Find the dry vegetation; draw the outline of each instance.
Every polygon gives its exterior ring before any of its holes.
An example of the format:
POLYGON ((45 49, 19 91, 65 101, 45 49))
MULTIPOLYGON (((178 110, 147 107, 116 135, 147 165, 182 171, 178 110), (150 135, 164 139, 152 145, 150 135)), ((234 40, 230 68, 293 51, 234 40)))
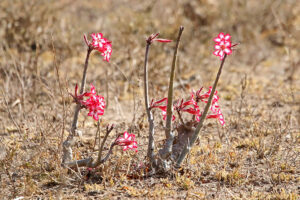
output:
MULTIPOLYGON (((0 139, 0 199, 11 199, 22 196, 26 199, 104 199, 130 198, 149 199, 298 199, 300 194, 300 64, 299 53, 300 7, 296 0, 255 0, 251 1, 233 0, 215 1, 209 0, 175 1, 170 0, 156 1, 121 0, 85 1, 63 0, 59 1, 37 0, 1 0, 0 5, 0 139), (188 97, 192 88, 208 87, 212 84, 220 60, 212 55, 214 37, 221 31, 232 34, 233 42, 240 42, 238 49, 228 58, 218 87, 227 127, 222 127, 214 120, 207 121, 197 143, 180 171, 167 176, 162 174, 146 178, 139 167, 144 164, 147 151, 147 121, 143 102, 142 81, 145 40, 151 33, 159 32, 163 38, 175 39, 179 25, 185 26, 179 55, 175 95, 188 97), (93 83, 106 100, 108 105, 99 128, 103 137, 106 125, 114 123, 116 127, 110 139, 125 130, 136 134, 140 152, 122 152, 121 148, 115 149, 114 154, 107 163, 91 171, 83 168, 78 171, 69 171, 61 167, 61 142, 67 135, 70 128, 74 106, 68 92, 73 92, 75 84, 80 82, 86 50, 82 35, 102 31, 113 43, 113 55, 110 63, 103 62, 97 53, 92 54, 87 83, 93 83)), ((174 44, 152 44, 149 61, 150 97, 157 99, 167 96, 167 84, 174 44)), ((77 159, 86 157, 96 152, 95 139, 97 124, 82 111, 79 120, 79 127, 83 132, 83 137, 74 150, 74 155, 77 159)), ((161 115, 156 111, 156 144, 162 144, 164 137, 161 115)))

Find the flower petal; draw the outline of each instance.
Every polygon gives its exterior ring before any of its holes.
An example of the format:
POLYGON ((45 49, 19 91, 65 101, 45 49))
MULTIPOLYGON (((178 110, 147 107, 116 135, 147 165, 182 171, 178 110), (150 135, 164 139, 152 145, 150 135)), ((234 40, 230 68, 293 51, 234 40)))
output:
POLYGON ((225 39, 223 38, 225 37, 223 32, 219 33, 218 37, 221 39, 225 39))

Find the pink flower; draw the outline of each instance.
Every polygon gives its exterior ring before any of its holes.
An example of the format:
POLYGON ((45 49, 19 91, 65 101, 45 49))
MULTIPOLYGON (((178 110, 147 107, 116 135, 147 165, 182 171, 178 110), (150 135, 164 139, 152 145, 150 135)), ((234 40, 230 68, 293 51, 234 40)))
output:
MULTIPOLYGON (((208 91, 205 93, 201 95, 201 90, 202 92, 203 87, 199 89, 196 93, 196 102, 202 101, 203 102, 207 103, 207 100, 205 99, 208 99, 211 93, 212 89, 212 87, 210 86, 208 91)), ((219 100, 219 97, 217 95, 217 91, 215 91, 215 93, 213 97, 212 104, 213 104, 219 100)))
POLYGON ((221 32, 214 40, 216 42, 215 47, 216 50, 212 53, 215 55, 220 57, 220 60, 224 60, 223 59, 225 55, 225 54, 230 55, 232 52, 231 48, 232 46, 230 39, 232 37, 228 34, 224 35, 225 34, 221 32))
POLYGON ((92 40, 91 44, 94 49, 98 50, 107 62, 109 62, 110 58, 111 58, 112 48, 111 42, 108 39, 104 38, 102 33, 93 33, 91 34, 92 40))
POLYGON ((104 97, 95 95, 93 96, 92 96, 88 99, 87 99, 85 104, 89 110, 88 116, 89 116, 93 117, 97 122, 99 118, 99 116, 104 114, 104 109, 106 106, 104 99, 104 97))
POLYGON ((137 148, 137 143, 135 139, 135 135, 133 134, 129 134, 129 133, 125 131, 123 135, 123 137, 120 137, 116 139, 116 144, 120 146, 123 146, 123 151, 125 151, 129 149, 135 149, 136 153, 138 151, 137 148))
POLYGON ((99 117, 99 116, 104 114, 104 110, 106 106, 105 102, 104 97, 100 96, 101 95, 96 95, 96 91, 94 86, 91 83, 91 92, 86 92, 80 95, 77 94, 78 87, 76 84, 75 89, 75 95, 71 95, 76 103, 81 105, 82 108, 85 108, 89 110, 88 116, 90 116, 94 118, 94 119, 98 121, 99 117), (89 97, 88 99, 84 100, 84 97, 89 97))
POLYGON ((107 43, 105 47, 105 50, 100 54, 104 57, 104 61, 105 59, 108 63, 109 61, 111 56, 112 50, 111 44, 109 43, 107 43))
POLYGON ((198 106, 196 101, 194 99, 194 95, 195 94, 191 93, 191 99, 185 102, 183 102, 183 99, 175 105, 174 106, 175 110, 185 112, 187 112, 193 115, 197 115, 196 116, 200 114, 199 106, 198 106))
POLYGON ((91 91, 92 92, 87 93, 89 92, 84 93, 84 96, 92 96, 96 95, 96 91, 94 86, 93 85, 93 84, 90 85, 91 89, 90 87, 91 91))
MULTIPOLYGON (((186 101, 182 100, 178 101, 173 107, 175 111, 182 112, 186 112, 195 116, 196 121, 200 121, 202 114, 199 107, 198 103, 201 102, 207 103, 212 90, 211 86, 208 91, 206 93, 202 94, 201 95, 202 88, 195 92, 193 91, 191 94, 190 100, 186 101)), ((219 97, 216 90, 215 93, 213 97, 210 109, 212 113, 213 114, 208 114, 206 118, 214 118, 218 119, 222 126, 225 124, 225 120, 218 103, 219 97)), ((154 103, 153 99, 150 105, 150 109, 154 108, 158 108, 162 111, 163 119, 166 120, 167 107, 167 103, 168 99, 164 98, 162 99, 155 102, 154 103)), ((176 119, 174 115, 173 114, 172 118, 173 122, 176 119)))
POLYGON ((91 36, 93 40, 92 39, 92 44, 95 49, 99 49, 99 50, 103 49, 107 42, 107 39, 105 38, 103 38, 103 34, 101 33, 92 33, 91 36))
MULTIPOLYGON (((218 119, 221 125, 224 126, 225 122, 224 117, 221 111, 220 107, 218 103, 219 97, 217 94, 217 91, 215 91, 215 93, 213 97, 210 109, 211 110, 213 114, 211 114, 207 115, 207 118, 214 118, 218 119)), ((201 102, 207 103, 212 90, 212 87, 209 87, 209 90, 205 93, 201 95, 201 92, 203 88, 199 89, 196 93, 196 102, 203 101, 201 102)), ((202 114, 201 113, 198 115, 196 115, 196 120, 199 121, 202 114)))

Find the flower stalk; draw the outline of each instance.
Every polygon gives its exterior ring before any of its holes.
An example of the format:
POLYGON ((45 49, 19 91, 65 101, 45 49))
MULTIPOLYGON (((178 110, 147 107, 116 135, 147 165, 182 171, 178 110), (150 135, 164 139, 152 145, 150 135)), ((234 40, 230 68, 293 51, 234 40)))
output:
MULTIPOLYGON (((80 95, 82 95, 85 89, 86 79, 87 70, 89 61, 90 53, 92 52, 93 48, 90 46, 88 46, 87 53, 85 61, 83 74, 82 78, 80 91, 80 95)), ((81 109, 81 105, 77 103, 74 114, 73 119, 71 130, 71 134, 75 135, 75 130, 77 129, 78 119, 79 113, 81 109)))
MULTIPOLYGON (((63 143, 63 153, 62 164, 64 165, 68 162, 72 161, 73 159, 73 155, 72 146, 74 146, 76 142, 76 136, 81 136, 81 132, 77 131, 78 118, 81 107, 81 105, 80 104, 76 104, 73 120, 70 133, 66 140, 63 143)), ((86 76, 90 54, 91 53, 93 49, 87 42, 86 37, 84 37, 87 45, 88 45, 87 53, 85 61, 84 68, 81 85, 80 91, 80 95, 82 95, 84 91, 85 87, 86 80, 86 76)))
POLYGON ((226 52, 221 62, 216 78, 213 85, 212 90, 209 97, 208 101, 202 114, 199 122, 192 137, 191 138, 187 143, 184 148, 176 162, 175 167, 179 168, 181 165, 184 159, 189 152, 191 148, 194 144, 197 139, 201 129, 203 126, 204 120, 205 120, 212 102, 220 76, 221 76, 222 70, 223 67, 227 56, 226 52))
MULTIPOLYGON (((93 50, 98 50, 107 62, 109 62, 112 50, 111 47, 111 42, 104 38, 103 37, 102 33, 98 33, 90 35, 93 39, 91 43, 88 41, 86 36, 84 34, 84 40, 87 46, 87 53, 85 61, 81 84, 80 92, 79 96, 83 97, 85 89, 86 79, 89 60, 90 55, 93 50)), ((72 161, 73 159, 72 152, 72 148, 75 144, 77 140, 77 136, 81 137, 81 131, 77 130, 78 118, 82 105, 77 102, 74 114, 70 133, 66 140, 63 143, 63 150, 62 165, 70 167, 73 163, 78 164, 78 161, 72 161)), ((88 100, 90 111, 89 116, 93 116, 94 120, 98 120, 98 115, 102 115, 105 104, 104 100, 99 96, 93 96, 88 100), (100 103, 104 104, 100 108, 100 103), (92 101, 96 99, 98 101, 92 101)), ((77 85, 75 92, 77 93, 77 85)))

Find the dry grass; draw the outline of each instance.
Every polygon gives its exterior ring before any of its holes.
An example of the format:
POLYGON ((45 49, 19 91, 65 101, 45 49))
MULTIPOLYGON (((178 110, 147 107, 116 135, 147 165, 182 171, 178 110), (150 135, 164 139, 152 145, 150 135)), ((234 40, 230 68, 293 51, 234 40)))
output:
MULTIPOLYGON (((300 92, 299 47, 300 7, 296 0, 282 1, 278 0, 250 1, 229 0, 223 1, 197 0, 191 1, 139 1, 135 0, 73 1, 68 0, 56 1, 39 0, 33 1, 1 0, 0 5, 0 84, 1 88, 0 109, 0 155, 1 199, 10 199, 21 196, 31 199, 39 197, 47 199, 115 199, 119 198, 159 199, 298 199, 300 194, 300 92), (143 172, 138 170, 145 160, 147 145, 147 121, 143 103, 142 80, 145 40, 151 33, 160 32, 162 37, 175 39, 180 24, 185 26, 180 50, 176 80, 176 95, 188 97, 190 90, 210 86, 215 76, 219 60, 212 55, 213 45, 212 38, 221 31, 231 33, 234 41, 242 43, 228 59, 218 87, 226 123, 225 129, 213 120, 207 122, 196 145, 184 164, 183 170, 171 176, 155 176, 143 179, 143 172), (86 48, 82 36, 93 32, 103 32, 113 43, 113 55, 110 64, 102 62, 99 54, 92 55, 87 82, 95 85, 108 101, 108 106, 102 119, 100 130, 103 136, 107 124, 116 124, 116 129, 109 140, 126 130, 136 134, 139 145, 139 153, 115 150, 112 158, 102 166, 89 172, 86 168, 76 172, 61 168, 61 142, 70 128, 74 106, 68 92, 72 92, 75 84, 80 82, 86 48)), ((157 99, 166 96, 168 76, 173 52, 173 45, 154 44, 150 51, 150 97, 157 99)), ((94 142, 97 124, 82 112, 79 119, 79 126, 85 135, 74 150, 74 156, 79 159, 95 153, 94 142)), ((162 144, 164 136, 161 118, 156 111, 156 144, 162 144)))

